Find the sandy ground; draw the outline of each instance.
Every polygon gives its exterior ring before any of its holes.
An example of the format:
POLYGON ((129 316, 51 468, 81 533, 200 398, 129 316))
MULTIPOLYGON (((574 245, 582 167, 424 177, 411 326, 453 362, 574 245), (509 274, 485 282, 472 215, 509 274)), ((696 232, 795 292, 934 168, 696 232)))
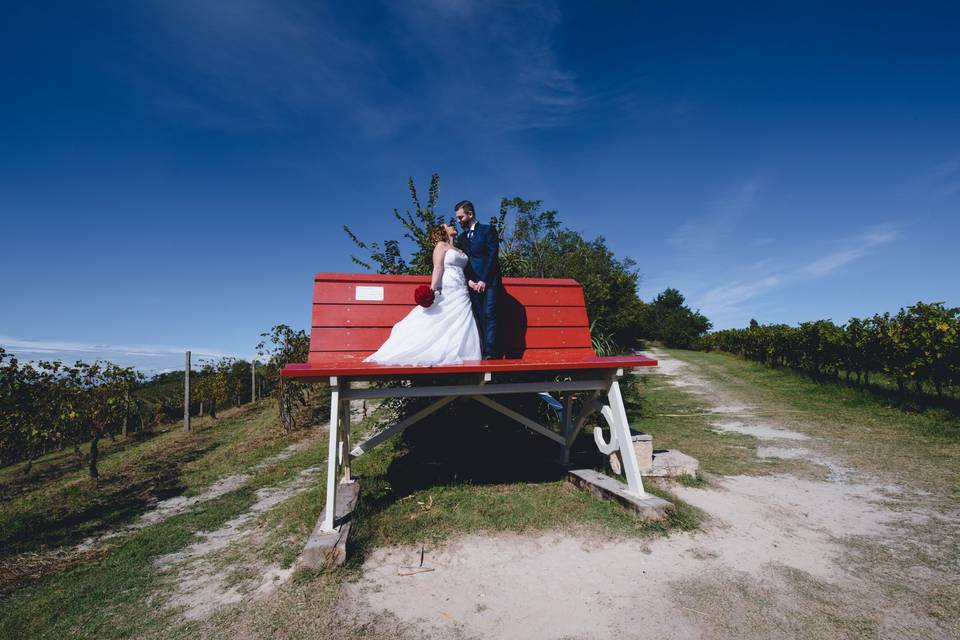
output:
POLYGON ((807 480, 785 475, 716 477, 709 488, 670 487, 683 499, 707 512, 711 518, 702 531, 648 541, 595 541, 581 536, 555 533, 530 538, 513 535, 471 536, 425 552, 424 573, 409 569, 420 565, 420 548, 388 548, 375 551, 364 564, 361 579, 347 586, 346 600, 362 613, 394 616, 427 637, 554 639, 558 638, 873 637, 955 637, 956 630, 875 589, 850 558, 850 540, 886 545, 896 542, 902 522, 922 523, 929 516, 920 509, 891 508, 887 497, 897 489, 875 479, 859 477, 812 448, 813 436, 785 428, 710 385, 684 363, 656 352, 665 381, 705 397, 718 417, 712 428, 751 435, 761 440, 760 457, 809 458, 831 469, 827 480, 807 480))

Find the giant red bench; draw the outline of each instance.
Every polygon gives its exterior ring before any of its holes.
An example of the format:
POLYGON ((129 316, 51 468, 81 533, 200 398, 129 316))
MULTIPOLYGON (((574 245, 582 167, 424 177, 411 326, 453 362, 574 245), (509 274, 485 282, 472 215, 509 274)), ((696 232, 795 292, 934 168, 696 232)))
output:
POLYGON ((657 365, 656 361, 642 355, 599 357, 593 349, 582 287, 573 279, 506 278, 498 309, 498 343, 505 358, 437 366, 388 365, 362 362, 386 340, 393 325, 411 311, 415 287, 430 283, 428 276, 320 273, 315 278, 308 362, 287 365, 282 371, 283 377, 308 381, 328 380, 331 388, 331 411, 326 502, 323 530, 334 531, 337 484, 342 467, 343 483, 352 482, 349 462, 460 396, 474 399, 559 444, 564 462, 588 415, 600 411, 610 428, 610 441, 606 441, 600 428, 593 430, 597 447, 607 455, 619 450, 630 494, 645 497, 619 384, 625 369, 657 365), (433 396, 440 399, 350 449, 350 399, 433 396), (516 412, 489 397, 497 394, 556 392, 562 396, 562 434, 516 412), (390 388, 354 388, 353 381, 404 380, 409 385, 390 388), (525 372, 524 381, 497 381, 497 375, 525 372), (587 393, 576 416, 572 414, 573 398, 576 393, 587 393))

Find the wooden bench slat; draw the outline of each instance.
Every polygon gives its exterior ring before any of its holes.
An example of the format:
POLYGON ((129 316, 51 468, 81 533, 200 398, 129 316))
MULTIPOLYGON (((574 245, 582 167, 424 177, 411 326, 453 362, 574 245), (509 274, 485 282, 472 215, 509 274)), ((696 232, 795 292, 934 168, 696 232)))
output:
MULTIPOLYGON (((312 327, 391 327, 408 314, 414 305, 374 304, 314 304, 311 323, 312 327)), ((585 307, 565 306, 535 306, 515 310, 507 305, 500 314, 500 323, 507 327, 589 327, 585 307)))
MULTIPOLYGON (((369 284, 394 283, 420 283, 429 282, 430 277, 425 275, 403 275, 360 273, 318 272, 314 278, 314 282, 324 281, 369 284)), ((501 279, 505 286, 545 286, 554 287, 567 286, 580 288, 580 283, 570 278, 534 278, 508 277, 501 279)))
MULTIPOLYGON (((567 349, 551 348, 544 349, 528 349, 522 352, 506 353, 508 359, 518 360, 522 354, 522 360, 527 361, 538 362, 572 360, 577 360, 596 356, 592 348, 571 348, 567 349)), ((374 350, 362 350, 360 351, 310 351, 308 358, 308 363, 318 365, 341 362, 359 362, 371 354, 374 350)))
POLYGON ((506 278, 498 312, 498 343, 505 359, 429 367, 402 365, 380 365, 361 362, 386 340, 394 324, 408 314, 413 307, 413 293, 416 287, 429 282, 428 276, 399 276, 376 274, 341 274, 319 273, 315 280, 311 324, 311 342, 308 362, 285 367, 282 374, 287 377, 320 377, 332 375, 401 376, 478 372, 541 371, 545 372, 586 369, 609 369, 654 365, 657 361, 641 356, 597 358, 592 347, 584 296, 579 283, 570 279, 506 278))
MULTIPOLYGON (((367 285, 360 283, 319 281, 314 283, 314 300, 330 304, 348 304, 360 306, 373 305, 412 305, 416 288, 423 284, 429 284, 429 278, 423 278, 418 282, 385 282, 381 284, 367 285)), ((584 306, 582 289, 578 286, 516 285, 504 285, 505 298, 512 298, 524 306, 584 306)))
POLYGON ((511 359, 467 362, 457 365, 446 365, 426 367, 403 365, 383 365, 346 360, 339 362, 314 362, 290 364, 283 368, 283 376, 298 378, 320 378, 332 376, 397 376, 401 377, 427 375, 497 372, 542 371, 546 372, 559 371, 623 369, 657 365, 656 360, 643 356, 621 356, 601 357, 592 355, 575 358, 566 356, 556 360, 547 358, 543 360, 511 359))
MULTIPOLYGON (((311 351, 349 351, 376 350, 387 340, 392 330, 388 327, 316 327, 311 330, 311 351)), ((545 348, 560 348, 591 347, 592 343, 588 332, 581 327, 572 328, 558 327, 529 327, 524 334, 515 333, 505 333, 501 338, 500 349, 507 350, 522 348, 528 349, 545 348)))

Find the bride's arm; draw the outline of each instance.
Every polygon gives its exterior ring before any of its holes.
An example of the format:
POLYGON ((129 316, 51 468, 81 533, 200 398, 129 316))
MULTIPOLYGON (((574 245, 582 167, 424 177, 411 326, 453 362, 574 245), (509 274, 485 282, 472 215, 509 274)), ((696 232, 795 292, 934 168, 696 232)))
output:
POLYGON ((444 247, 438 243, 435 247, 433 254, 433 270, 431 284, 431 288, 435 291, 440 289, 444 266, 443 260, 445 252, 444 247))

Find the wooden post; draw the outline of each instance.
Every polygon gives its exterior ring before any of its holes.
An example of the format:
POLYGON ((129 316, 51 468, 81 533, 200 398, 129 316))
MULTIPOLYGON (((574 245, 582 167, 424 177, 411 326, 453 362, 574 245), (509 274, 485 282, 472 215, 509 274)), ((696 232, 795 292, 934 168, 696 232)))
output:
POLYGON ((256 389, 256 376, 255 372, 256 364, 256 359, 251 362, 251 403, 256 402, 256 396, 257 398, 256 389))
POLYGON ((186 350, 185 365, 184 390, 184 430, 188 432, 190 431, 190 381, 191 359, 191 352, 186 350))

